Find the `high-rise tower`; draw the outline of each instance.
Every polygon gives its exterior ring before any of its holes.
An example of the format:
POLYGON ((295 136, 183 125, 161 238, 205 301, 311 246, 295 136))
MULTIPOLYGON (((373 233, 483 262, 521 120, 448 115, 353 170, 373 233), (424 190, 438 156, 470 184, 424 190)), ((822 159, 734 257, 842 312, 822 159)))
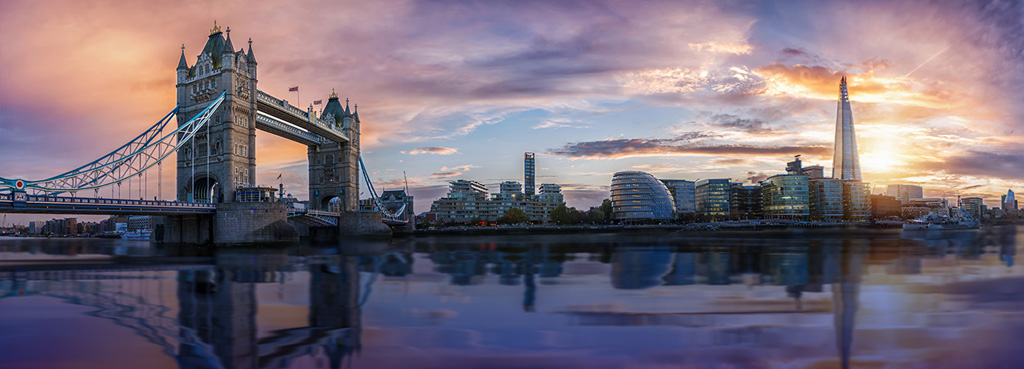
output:
POLYGON ((833 178, 848 180, 861 180, 861 172, 851 107, 848 94, 845 75, 841 80, 837 114, 834 154, 833 161, 833 178))
POLYGON ((535 195, 535 154, 531 152, 524 153, 524 169, 525 195, 529 197, 535 195))

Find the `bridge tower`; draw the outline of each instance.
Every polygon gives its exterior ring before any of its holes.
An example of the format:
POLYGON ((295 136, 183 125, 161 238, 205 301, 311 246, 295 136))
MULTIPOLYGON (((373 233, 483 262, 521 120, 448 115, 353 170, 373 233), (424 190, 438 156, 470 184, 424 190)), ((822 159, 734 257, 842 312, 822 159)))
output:
POLYGON ((347 99, 343 108, 338 96, 333 90, 322 113, 321 118, 340 127, 348 138, 350 142, 329 142, 316 146, 312 145, 308 146, 309 185, 309 206, 314 209, 336 211, 358 211, 359 186, 360 122, 357 109, 351 110, 347 99))
POLYGON ((257 63, 249 39, 248 52, 233 49, 229 28, 223 33, 215 22, 207 41, 195 64, 189 67, 185 57, 184 44, 177 68, 177 100, 179 108, 177 115, 179 125, 184 124, 219 96, 222 92, 226 92, 225 100, 214 114, 208 129, 204 129, 177 152, 177 196, 179 200, 207 202, 234 202, 234 189, 240 186, 252 186, 255 182, 256 162, 255 158, 257 63))

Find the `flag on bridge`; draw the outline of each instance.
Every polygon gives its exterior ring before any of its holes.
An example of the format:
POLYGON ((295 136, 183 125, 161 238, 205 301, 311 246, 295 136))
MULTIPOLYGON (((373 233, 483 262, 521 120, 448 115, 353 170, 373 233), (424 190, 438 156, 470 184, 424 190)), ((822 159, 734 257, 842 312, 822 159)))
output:
POLYGON ((322 104, 322 100, 315 100, 313 103, 313 105, 320 105, 322 104))
POLYGON ((299 90, 299 86, 293 86, 295 87, 290 87, 288 91, 291 92, 297 92, 299 90))

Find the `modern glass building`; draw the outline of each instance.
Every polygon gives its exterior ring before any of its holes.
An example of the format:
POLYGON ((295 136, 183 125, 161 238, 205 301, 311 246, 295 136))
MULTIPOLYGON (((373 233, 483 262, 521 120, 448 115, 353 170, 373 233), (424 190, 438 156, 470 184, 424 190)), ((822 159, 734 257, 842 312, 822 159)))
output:
POLYGON ((524 192, 526 196, 531 196, 535 194, 535 177, 536 173, 535 160, 535 154, 531 152, 526 152, 524 155, 524 181, 525 187, 524 192))
POLYGON ((712 219, 726 219, 730 214, 730 203, 731 187, 730 178, 724 179, 703 179, 696 182, 695 187, 695 205, 697 213, 712 219))
POLYGON ((762 182, 762 194, 765 217, 771 219, 782 219, 807 220, 810 216, 810 204, 809 181, 808 177, 804 175, 775 175, 762 182))
POLYGON ((961 199, 961 207, 969 213, 976 221, 981 221, 983 217, 983 208, 984 206, 983 199, 979 197, 969 197, 961 199))
POLYGON ((843 197, 843 181, 838 179, 828 178, 809 179, 810 201, 810 219, 816 221, 833 222, 842 221, 844 216, 843 197))
POLYGON ((895 197, 899 201, 904 202, 908 202, 912 199, 918 199, 923 198, 923 190, 922 186, 901 184, 895 184, 886 186, 886 195, 895 197))
POLYGON ((845 180, 861 180, 861 173, 858 150, 856 139, 854 122, 852 116, 852 111, 848 93, 846 77, 844 76, 841 81, 838 101, 834 151, 833 162, 833 173, 832 177, 845 180))
POLYGON ((624 171, 614 173, 611 186, 611 198, 615 219, 627 221, 660 220, 670 220, 675 219, 675 205, 667 187, 652 175, 644 172, 636 171, 624 171))
POLYGON ((754 219, 763 219, 763 211, 762 188, 759 186, 745 186, 740 183, 732 183, 730 197, 730 218, 739 220, 754 219))
POLYGON ((844 218, 845 221, 856 222, 866 222, 870 220, 871 211, 870 194, 869 184, 858 180, 843 180, 844 218))
POLYGON ((672 196, 677 214, 692 214, 696 212, 695 203, 695 182, 684 180, 664 179, 660 181, 665 184, 672 196))

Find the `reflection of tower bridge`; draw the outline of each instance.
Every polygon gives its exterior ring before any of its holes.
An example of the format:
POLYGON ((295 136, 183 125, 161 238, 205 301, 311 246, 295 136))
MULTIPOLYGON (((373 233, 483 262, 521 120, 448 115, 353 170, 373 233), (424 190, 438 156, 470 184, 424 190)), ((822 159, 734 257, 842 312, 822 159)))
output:
MULTIPOLYGON (((189 67, 183 48, 177 68, 177 107, 141 134, 115 150, 85 165, 53 177, 37 180, 0 178, 0 211, 26 213, 97 214, 143 214, 167 216, 167 234, 198 228, 214 228, 211 215, 229 213, 214 219, 234 218, 262 211, 260 219, 250 220, 250 228, 262 228, 283 218, 283 208, 252 204, 274 200, 274 188, 256 186, 256 130, 267 132, 307 146, 309 169, 309 210, 322 212, 312 217, 325 220, 324 225, 364 229, 374 216, 358 215, 360 175, 367 184, 375 210, 386 224, 397 226, 409 223, 411 207, 387 207, 376 193, 360 157, 360 121, 357 105, 351 109, 347 100, 343 107, 336 93, 331 94, 323 111, 318 115, 312 108, 302 109, 257 88, 257 62, 250 39, 247 51, 234 49, 228 28, 225 33, 215 25, 195 63, 189 67), (163 182, 160 172, 162 165, 172 154, 176 154, 175 200, 161 200, 163 182), (149 174, 157 176, 156 192, 150 191, 149 174), (177 117, 177 127, 167 124, 177 117), (250 205, 228 206, 243 202, 250 205)), ((275 240, 215 230, 193 230, 191 235, 177 235, 163 241, 234 242, 275 240)), ((311 216, 300 212, 294 216, 302 220, 311 216)))
POLYGON ((128 328, 151 343, 158 345, 165 354, 176 359, 182 368, 224 368, 229 367, 282 368, 300 357, 325 355, 333 368, 339 368, 343 359, 361 348, 361 306, 368 297, 373 276, 366 280, 360 275, 367 270, 380 270, 384 259, 403 261, 404 257, 321 256, 304 258, 260 255, 217 255, 217 265, 99 265, 87 268, 80 266, 45 266, 46 269, 0 273, 0 300, 25 296, 45 296, 58 298, 73 304, 98 308, 88 315, 111 320, 116 324, 128 328), (310 295, 308 326, 276 330, 266 337, 258 337, 255 316, 257 310, 256 283, 277 283, 285 274, 303 268, 308 271, 310 295), (164 299, 167 295, 160 287, 171 275, 175 275, 178 317, 166 315, 172 309, 164 299), (256 266, 251 263, 254 256, 257 261, 256 266), (243 259, 251 262, 241 265, 243 259))

